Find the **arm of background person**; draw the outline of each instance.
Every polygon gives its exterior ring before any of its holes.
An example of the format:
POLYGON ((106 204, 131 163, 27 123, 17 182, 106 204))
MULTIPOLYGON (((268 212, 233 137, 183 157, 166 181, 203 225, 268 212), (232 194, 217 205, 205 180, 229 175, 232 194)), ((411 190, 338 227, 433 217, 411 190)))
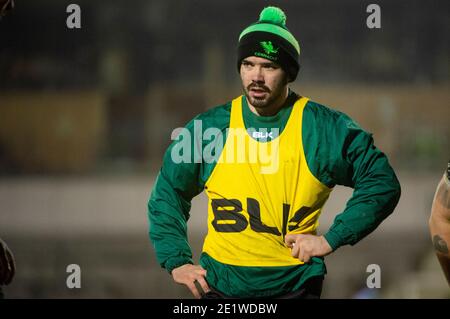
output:
POLYGON ((14 257, 11 251, 5 242, 1 239, 0 240, 0 286, 2 285, 6 285, 10 284, 15 274, 15 269, 16 269, 14 257))
POLYGON ((442 177, 439 183, 436 190, 432 206, 429 222, 429 228, 432 240, 436 255, 439 261, 448 283, 450 286, 450 255, 449 251, 450 241, 450 189, 449 172, 442 177))

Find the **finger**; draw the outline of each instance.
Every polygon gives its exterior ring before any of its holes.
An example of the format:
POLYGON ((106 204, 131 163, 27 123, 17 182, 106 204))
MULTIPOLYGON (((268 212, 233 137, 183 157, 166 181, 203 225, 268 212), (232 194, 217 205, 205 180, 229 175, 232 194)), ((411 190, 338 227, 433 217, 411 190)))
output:
POLYGON ((302 260, 304 263, 308 263, 309 262, 311 257, 310 256, 309 254, 305 253, 303 256, 302 260))
POLYGON ((203 291, 204 293, 208 293, 210 290, 209 286, 204 277, 201 277, 196 280, 198 281, 196 281, 203 291))
POLYGON ((285 242, 288 247, 291 247, 296 241, 297 235, 289 234, 285 236, 285 242))
POLYGON ((304 262, 304 255, 303 251, 300 251, 298 255, 298 258, 300 262, 304 262))
POLYGON ((8 263, 7 276, 6 276, 4 284, 6 285, 10 284, 15 274, 16 267, 15 266, 15 261, 11 251, 8 248, 6 251, 6 256, 8 263))
POLYGON ((190 283, 186 283, 186 285, 190 290, 192 294, 193 294, 195 298, 200 299, 201 296, 194 282, 188 282, 190 283))
POLYGON ((296 245, 294 245, 291 251, 291 255, 296 258, 299 256, 300 250, 300 245, 298 244, 296 245))

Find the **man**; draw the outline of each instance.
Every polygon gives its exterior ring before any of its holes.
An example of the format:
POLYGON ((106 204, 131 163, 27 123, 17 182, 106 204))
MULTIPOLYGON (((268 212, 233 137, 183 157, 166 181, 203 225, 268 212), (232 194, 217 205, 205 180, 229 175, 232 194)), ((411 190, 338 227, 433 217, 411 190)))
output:
POLYGON ((11 282, 15 274, 15 261, 13 255, 11 251, 6 244, 1 238, 0 241, 0 299, 4 298, 2 287, 4 285, 9 285, 11 282))
POLYGON ((240 297, 319 298, 325 273, 324 256, 347 244, 353 245, 375 229, 394 209, 400 197, 400 185, 385 155, 374 146, 372 137, 347 116, 296 94, 288 88, 288 84, 296 79, 299 69, 300 45, 286 27, 286 15, 277 7, 268 7, 261 12, 259 21, 243 30, 239 38, 237 64, 243 87, 244 95, 195 117, 184 129, 183 138, 173 143, 167 151, 148 204, 151 238, 159 263, 171 273, 175 282, 186 285, 195 297, 214 298, 240 297), (208 196, 208 228, 199 265, 193 265, 191 249, 186 238, 191 199, 204 190, 208 196), (344 211, 338 215, 330 229, 322 236, 317 235, 316 230, 320 213, 333 187, 338 184, 353 187, 355 190, 344 211), (188 150, 183 146, 187 135, 195 137, 188 150))
POLYGON ((448 163, 447 171, 441 179, 437 187, 432 205, 431 214, 429 221, 429 228, 436 255, 440 263, 445 276, 449 285, 450 285, 450 255, 448 246, 450 242, 450 160, 448 163))

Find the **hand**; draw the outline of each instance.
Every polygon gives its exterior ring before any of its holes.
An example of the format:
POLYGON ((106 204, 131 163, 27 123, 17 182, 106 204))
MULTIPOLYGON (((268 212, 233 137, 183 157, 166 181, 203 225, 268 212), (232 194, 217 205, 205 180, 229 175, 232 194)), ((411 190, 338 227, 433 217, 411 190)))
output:
POLYGON ((205 279, 206 274, 206 270, 199 265, 186 264, 172 270, 172 276, 175 282, 177 283, 186 285, 197 299, 201 298, 201 292, 197 288, 195 284, 195 280, 199 283, 205 294, 210 291, 210 289, 205 279))
POLYGON ((309 262, 312 257, 319 257, 324 256, 329 254, 333 251, 331 247, 327 241, 323 236, 319 236, 307 234, 288 234, 285 238, 285 242, 288 247, 292 249, 292 256, 297 258, 301 261, 305 263, 309 262))
POLYGON ((15 274, 15 263, 14 258, 12 253, 9 249, 5 242, 0 239, 0 285, 8 285, 12 280, 15 274))

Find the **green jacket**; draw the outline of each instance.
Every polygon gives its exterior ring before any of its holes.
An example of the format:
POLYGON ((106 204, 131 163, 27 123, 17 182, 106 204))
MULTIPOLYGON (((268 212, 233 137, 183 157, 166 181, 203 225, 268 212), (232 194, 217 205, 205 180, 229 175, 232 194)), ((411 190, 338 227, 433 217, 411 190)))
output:
MULTIPOLYGON (((393 211, 400 197, 400 184, 385 155, 373 145, 373 137, 346 115, 309 100, 303 112, 302 132, 304 149, 309 168, 316 178, 329 187, 336 185, 344 185, 355 189, 343 212, 337 214, 331 228, 323 235, 334 250, 346 244, 353 245, 370 233, 393 211)), ((187 238, 187 222, 190 217, 191 199, 203 191, 204 186, 215 166, 215 162, 194 160, 194 156, 206 147, 211 141, 201 139, 202 133, 193 130, 205 130, 210 127, 219 128, 222 132, 224 145, 230 118, 231 102, 211 109, 197 116, 185 126, 192 135, 198 138, 191 146, 190 163, 173 163, 171 153, 177 141, 173 142, 167 150, 148 203, 148 211, 150 226, 149 232, 159 264, 169 271, 186 263, 193 263, 191 250, 187 238), (194 125, 194 120, 201 120, 202 126, 194 125)), ((303 265, 279 267, 242 267, 222 264, 203 253, 199 262, 207 271, 208 284, 229 296, 244 297, 270 296, 296 291, 309 277, 326 274, 326 270, 323 258, 313 257, 311 262, 303 265)), ((282 133, 298 95, 291 91, 284 106, 276 115, 267 117, 257 116, 251 112, 245 98, 243 98, 243 114, 245 126, 249 128, 278 128, 282 133)))

